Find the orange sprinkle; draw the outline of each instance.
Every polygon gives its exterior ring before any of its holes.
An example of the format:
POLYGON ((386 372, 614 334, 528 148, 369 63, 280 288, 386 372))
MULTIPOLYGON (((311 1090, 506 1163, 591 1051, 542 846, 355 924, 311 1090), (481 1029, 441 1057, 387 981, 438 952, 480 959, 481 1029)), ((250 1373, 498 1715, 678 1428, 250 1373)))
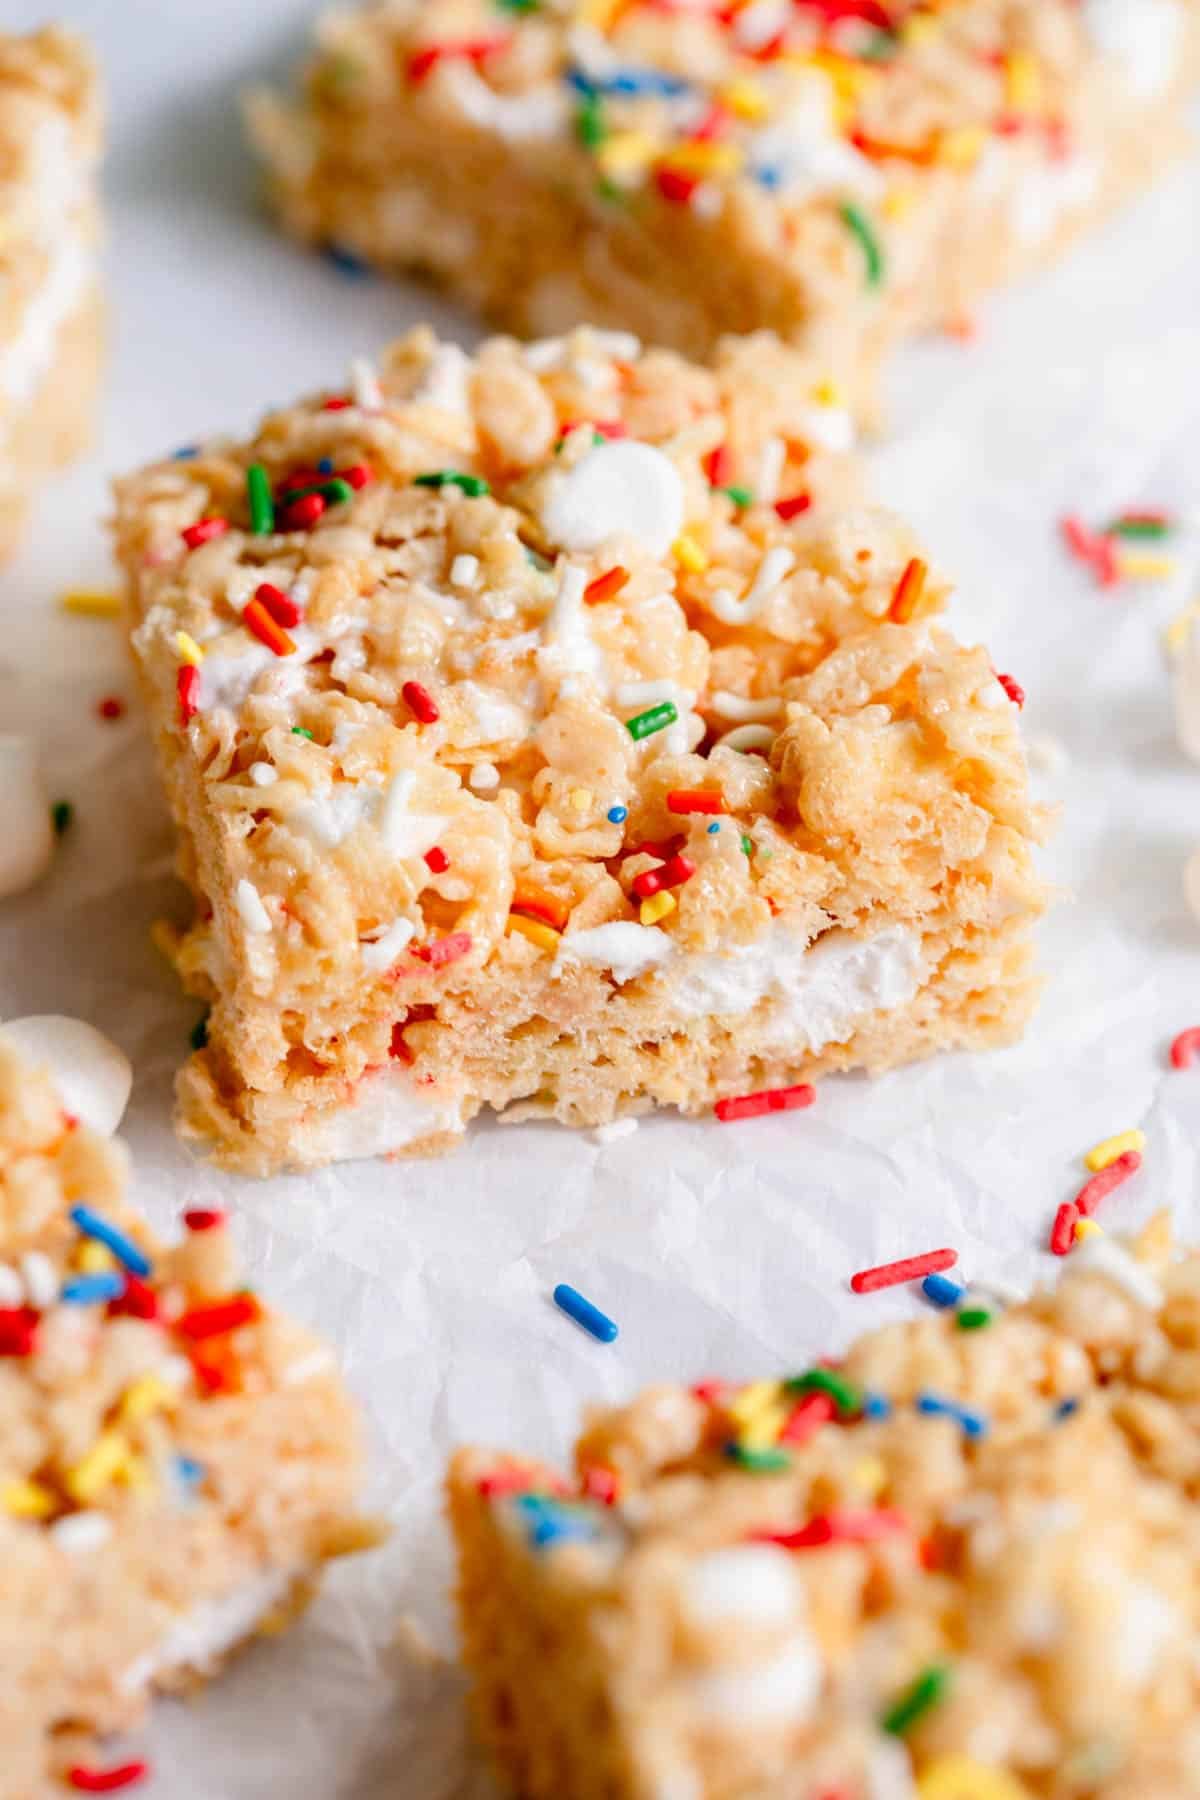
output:
POLYGON ((510 910, 528 915, 543 921, 559 932, 565 927, 569 916, 570 906, 547 889, 533 883, 517 882, 510 910))
POLYGON ((913 557, 907 564, 898 582, 889 607, 888 616, 893 622, 906 623, 912 619, 922 598, 928 571, 927 565, 921 558, 913 557))
POLYGON ((629 580, 629 572, 623 567, 616 565, 590 582, 584 590, 583 599, 586 604, 596 604, 613 598, 629 580))
POLYGON ((295 652, 296 646, 292 638, 271 616, 262 602, 255 597, 249 601, 243 611, 242 618, 248 629, 278 656, 288 656, 295 652))

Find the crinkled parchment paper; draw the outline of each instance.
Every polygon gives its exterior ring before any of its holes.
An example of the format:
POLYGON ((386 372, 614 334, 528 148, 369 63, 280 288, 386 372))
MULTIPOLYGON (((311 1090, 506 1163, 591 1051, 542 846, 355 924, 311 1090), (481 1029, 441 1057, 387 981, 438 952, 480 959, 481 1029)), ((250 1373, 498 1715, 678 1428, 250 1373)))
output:
MULTIPOLYGON (((295 48, 311 8, 300 0, 211 0, 201 8, 80 0, 63 9, 100 39, 115 93, 110 274, 115 346, 106 418, 94 458, 47 490, 27 551, 0 579, 0 704, 6 728, 30 728, 42 742, 53 791, 77 809, 52 874, 34 893, 0 907, 0 1014, 57 1010, 87 1017, 123 1044, 137 1071, 125 1132, 136 1154, 136 1199, 164 1226, 184 1203, 221 1203, 234 1211, 255 1282, 333 1339, 371 1422, 374 1497, 396 1528, 387 1549, 337 1568, 308 1618, 290 1636, 255 1647, 197 1702, 162 1704, 148 1735, 153 1800, 366 1800, 490 1792, 464 1746, 460 1683, 450 1663, 422 1661, 415 1637, 452 1650, 438 1480, 449 1447, 468 1438, 550 1453, 566 1449, 585 1401, 621 1398, 653 1378, 773 1372, 915 1306, 906 1292, 853 1300, 845 1277, 863 1263, 950 1242, 967 1273, 1030 1280, 1051 1270, 1042 1246, 1055 1207, 1080 1182, 1079 1152, 1108 1132, 1140 1124, 1150 1139, 1143 1175, 1109 1204, 1109 1223, 1136 1222, 1166 1203, 1195 1231, 1200 1078, 1169 1071, 1164 1050, 1177 1029, 1200 1021, 1200 932, 1182 901, 1181 866, 1200 836, 1200 774, 1175 748, 1161 627, 1193 593, 1158 585, 1102 592, 1061 553, 1054 520, 1074 508, 1098 522, 1126 503, 1196 508, 1200 491, 1200 165, 1184 170, 1056 273, 987 309, 979 343, 916 349, 896 372, 893 440, 877 459, 881 495, 909 514, 960 587, 955 618, 1027 689, 1026 727, 1055 768, 1034 775, 1038 793, 1064 811, 1046 866, 1065 894, 1042 935, 1047 996, 1025 1043, 992 1057, 950 1057, 879 1081, 829 1080, 813 1110, 731 1128, 664 1117, 605 1147, 548 1127, 477 1128, 453 1161, 361 1164, 257 1185, 224 1177, 183 1153, 169 1129, 171 1080, 196 1015, 147 941, 151 920, 182 908, 142 719, 114 627, 56 611, 61 587, 110 580, 101 530, 107 475, 199 432, 245 425, 268 403, 340 375, 348 359, 422 316, 465 335, 467 322, 413 290, 350 281, 278 241, 251 209, 252 173, 238 141, 232 93, 295 48), (617 1344, 597 1346, 553 1311, 548 1294, 557 1280, 572 1280, 620 1321, 617 1344), (94 706, 109 691, 131 700, 125 720, 101 724, 94 706)), ((42 0, 15 0, 17 23, 34 22, 42 0)))

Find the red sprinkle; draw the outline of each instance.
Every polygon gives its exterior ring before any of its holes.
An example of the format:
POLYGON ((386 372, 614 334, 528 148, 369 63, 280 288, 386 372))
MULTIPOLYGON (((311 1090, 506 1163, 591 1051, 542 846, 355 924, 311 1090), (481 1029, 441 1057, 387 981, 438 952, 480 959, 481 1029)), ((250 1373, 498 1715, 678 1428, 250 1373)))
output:
POLYGON ((243 1325, 254 1323, 261 1317, 261 1308, 253 1295, 236 1295, 230 1300, 192 1309, 184 1314, 175 1322, 175 1329, 180 1335, 198 1341, 232 1332, 243 1325))
POLYGON ((892 622, 907 623, 911 621, 923 596, 928 571, 926 563, 920 558, 913 556, 906 565, 896 585, 887 615, 892 622))
POLYGON ((39 1314, 30 1307, 0 1309, 0 1357, 18 1357, 30 1355, 33 1349, 39 1314))
POLYGON ((775 510, 780 519, 786 522, 807 511, 812 506, 812 497, 807 493, 800 493, 793 496, 775 501, 775 510))
POLYGON ((696 873, 697 865, 684 855, 675 853, 660 869, 643 871, 632 881, 632 891, 638 899, 647 899, 663 890, 682 885, 696 873))
POLYGON ((619 1489, 618 1477, 612 1469, 599 1465, 592 1465, 585 1470, 582 1481, 583 1493, 589 1498, 608 1506, 614 1505, 618 1497, 619 1489))
POLYGON ((1069 1252, 1075 1241, 1075 1226, 1081 1216, 1079 1206, 1074 1202, 1065 1202, 1057 1209, 1050 1238, 1050 1249, 1055 1255, 1064 1256, 1069 1252))
POLYGON ((924 1254, 869 1268, 858 1272, 851 1277, 850 1286, 855 1293, 862 1294, 872 1293, 885 1288, 919 1279, 930 1273, 943 1272, 957 1263, 957 1251, 943 1247, 924 1254))
POLYGON ((1170 1049, 1170 1062, 1175 1069, 1186 1069, 1191 1067, 1200 1051, 1200 1027, 1192 1027, 1181 1032, 1174 1040, 1170 1049))
POLYGON ((285 530, 310 529, 320 518, 326 509, 326 500, 321 494, 313 493, 292 502, 285 507, 280 520, 281 528, 285 530))
POLYGON ((468 953, 472 946, 472 939, 469 933, 459 931, 414 949, 412 954, 433 967, 440 967, 460 959, 468 953))
POLYGON ((527 1491, 536 1485, 534 1471, 523 1467, 511 1467, 495 1470, 480 1477, 476 1484, 478 1493, 488 1499, 527 1491))
POLYGON ((1075 556, 1093 567, 1100 585, 1106 587, 1116 585, 1120 579, 1119 562, 1116 549, 1111 540, 1105 536, 1091 532, 1076 515, 1068 515, 1061 520, 1061 529, 1069 547, 1075 556))
POLYGON ((699 178, 669 167, 660 167, 655 170, 654 180, 660 194, 667 201, 673 204, 687 205, 700 185, 699 178))
POLYGON ((1142 1157, 1138 1151, 1131 1150, 1123 1153, 1090 1178, 1079 1191, 1074 1200, 1079 1216, 1089 1218, 1093 1216, 1101 1200, 1131 1177, 1141 1167, 1142 1157))
POLYGON ((428 78, 440 61, 447 58, 464 58, 478 63, 489 55, 507 48, 512 39, 508 34, 489 38, 433 43, 414 53, 407 63, 408 78, 411 83, 418 84, 428 78))
POLYGON ((815 1088, 809 1084, 799 1084, 794 1086, 764 1091, 718 1101, 713 1109, 720 1122, 731 1122, 765 1115, 769 1113, 805 1108, 812 1104, 816 1096, 815 1088))
POLYGON ((420 683, 414 680, 409 680, 402 685, 402 697, 418 721, 425 724, 432 724, 440 718, 439 708, 427 689, 420 683))
POLYGON ((124 700, 117 696, 108 696, 101 700, 97 709, 100 717, 106 720, 118 720, 124 715, 126 709, 124 700))
POLYGON ((624 567, 617 565, 590 581, 584 591, 583 599, 586 604, 598 604, 613 598, 625 585, 629 578, 629 573, 624 567))
POLYGON ((182 1221, 188 1232, 205 1232, 221 1226, 225 1223, 226 1215, 222 1208, 212 1208, 197 1207, 185 1209, 182 1215, 182 1221))
POLYGON ((817 1548, 836 1542, 865 1543, 906 1532, 910 1529, 908 1517, 898 1509, 884 1508, 854 1509, 848 1508, 814 1516, 803 1526, 791 1532, 757 1531, 751 1534, 752 1541, 773 1543, 790 1550, 817 1548))
POLYGON ((727 445, 722 444, 707 454, 702 460, 702 468, 710 485, 716 487, 728 486, 731 482, 733 474, 733 457, 727 445))
POLYGON ((446 871, 450 865, 449 859, 444 850, 436 846, 425 853, 423 858, 432 873, 440 874, 446 871))
POLYGON ((1012 703, 1019 709, 1023 708, 1026 696, 1023 689, 1012 676, 1007 674, 997 673, 996 678, 1012 703))
POLYGON ((256 597, 248 602, 242 612, 242 620, 252 634, 278 657, 287 657, 296 651, 296 643, 273 617, 261 600, 256 597))
MULTIPOLYGON (((322 410, 331 412, 349 409, 353 403, 348 396, 334 396, 327 399, 322 406, 322 410)), ((290 479, 295 480, 294 476, 290 479)))
POLYGON ((179 667, 177 674, 177 694, 181 724, 186 726, 199 710, 199 700, 201 680, 199 668, 192 664, 184 664, 179 667))
POLYGON ((147 1282, 127 1271, 125 1275, 125 1285, 121 1294, 108 1303, 107 1312, 110 1317, 124 1316, 137 1318, 146 1321, 153 1321, 159 1317, 159 1301, 155 1291, 147 1282))
POLYGON ((74 1765, 68 1772, 68 1781, 75 1790, 91 1793, 104 1793, 113 1792, 136 1785, 143 1781, 149 1773, 149 1765, 144 1761, 135 1761, 105 1770, 91 1768, 81 1765, 74 1765))
POLYGON ((209 541, 224 534, 229 528, 229 521, 222 517, 214 517, 201 520, 181 532, 182 539, 189 549, 197 548, 209 541))
POLYGON ((301 610, 294 600, 282 590, 272 584, 264 582, 257 587, 254 597, 277 625, 285 627, 297 626, 303 617, 301 610))
POLYGON ((370 465, 364 463, 353 465, 348 468, 337 471, 337 476, 357 491, 370 484, 374 479, 374 472, 370 465))
POLYGON ((666 796, 667 809, 674 814, 700 814, 711 815, 720 813, 724 808, 723 796, 720 790, 702 789, 669 790, 666 796))
POLYGON ((780 1444, 801 1445, 809 1441, 823 1425, 831 1421, 837 1412, 835 1402, 829 1394, 819 1389, 804 1396, 797 1402, 780 1432, 779 1440, 780 1444))

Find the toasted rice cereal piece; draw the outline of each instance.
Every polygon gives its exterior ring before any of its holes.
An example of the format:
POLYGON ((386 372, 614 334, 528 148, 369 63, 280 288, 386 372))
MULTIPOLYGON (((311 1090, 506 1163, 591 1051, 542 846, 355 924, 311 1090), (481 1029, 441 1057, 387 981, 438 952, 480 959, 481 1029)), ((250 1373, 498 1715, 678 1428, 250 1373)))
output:
POLYGON ((979 1324, 978 1313, 942 1314, 868 1333, 844 1357, 780 1380, 650 1388, 626 1406, 595 1410, 576 1446, 573 1481, 534 1460, 464 1448, 451 1462, 447 1500, 459 1558, 457 1600, 476 1731, 502 1777, 527 1800, 833 1800, 1193 1800, 1200 1778, 1196 1642, 1200 1621, 1200 1254, 1175 1259, 1157 1221, 1132 1254, 1111 1237, 1079 1248, 1058 1286, 979 1324))
POLYGON ((175 1689, 212 1675, 240 1641, 276 1627, 301 1609, 327 1559, 373 1541, 374 1527, 354 1513, 361 1463, 358 1420, 325 1346, 241 1288, 231 1236, 219 1214, 170 1248, 158 1245, 124 1198, 128 1162, 122 1144, 104 1139, 66 1115, 48 1076, 0 1042, 0 1642, 0 1762, 5 1800, 38 1800, 72 1763, 105 1763, 76 1733, 105 1734, 136 1724, 154 1690, 175 1689))
POLYGON ((581 320, 626 329, 699 358, 725 333, 769 328, 804 344, 869 409, 879 358, 900 334, 932 326, 962 329, 987 292, 1050 259, 1148 182, 1185 145, 1184 103, 1200 72, 1200 3, 1190 0, 906 0, 832 7, 809 0, 762 0, 730 7, 580 0, 498 7, 493 0, 381 0, 327 13, 296 99, 257 91, 246 108, 283 223, 293 234, 387 269, 425 271, 505 328, 530 336, 560 331, 581 320))
POLYGON ((102 348, 103 327, 96 272, 97 209, 94 184, 102 131, 97 79, 91 56, 80 40, 54 26, 25 37, 0 33, 0 559, 15 549, 27 504, 47 472, 82 451, 88 439, 102 348))
POLYGON ((197 915, 173 951, 187 987, 212 1003, 207 1040, 180 1079, 182 1129, 251 1172, 450 1143, 481 1107, 593 1126, 658 1103, 702 1113, 720 1098, 858 1065, 876 1071, 943 1046, 1008 1041, 1033 999, 1028 932, 1045 899, 1029 850, 1041 821, 1029 803, 1015 714, 981 649, 965 650, 930 622, 947 590, 936 575, 911 584, 912 618, 889 622, 902 575, 924 568, 903 525, 856 502, 854 461, 805 435, 820 387, 806 358, 764 336, 725 345, 711 371, 586 328, 561 341, 486 343, 474 359, 420 331, 391 348, 378 372, 357 366, 350 394, 319 396, 268 417, 251 443, 205 445, 193 461, 160 463, 118 484, 117 541, 130 592, 134 641, 197 915), (248 530, 248 468, 276 494, 275 530, 248 530))

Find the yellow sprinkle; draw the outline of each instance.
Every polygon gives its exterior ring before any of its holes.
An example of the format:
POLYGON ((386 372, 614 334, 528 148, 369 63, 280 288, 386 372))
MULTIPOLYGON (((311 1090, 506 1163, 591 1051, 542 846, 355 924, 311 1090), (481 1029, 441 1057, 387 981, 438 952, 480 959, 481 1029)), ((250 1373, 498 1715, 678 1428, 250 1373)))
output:
POLYGON ((675 897, 669 892, 659 892, 641 903, 639 915, 640 921, 643 925, 653 925, 676 909, 675 897))
POLYGON ((624 8, 625 0, 583 0, 580 12, 581 20, 602 33, 610 28, 619 14, 624 8))
POLYGON ((938 142, 936 159, 941 164, 959 169, 969 169, 977 162, 988 139, 988 133, 985 128, 977 126, 965 126, 943 134, 938 142))
POLYGON ((66 1476, 66 1485, 71 1497, 82 1505, 87 1505, 113 1480, 125 1464, 129 1454, 129 1447, 123 1435, 115 1430, 106 1430, 100 1434, 90 1451, 66 1476))
POLYGON ((1196 601, 1175 616, 1164 629, 1164 640, 1166 648, 1172 655, 1177 654, 1184 648, 1194 623, 1200 616, 1200 601, 1196 601))
POLYGON ((1144 1132, 1135 1128, 1113 1136, 1095 1145, 1084 1157, 1085 1166, 1089 1171, 1098 1172, 1106 1167, 1127 1151, 1134 1150, 1140 1152, 1144 1149, 1146 1141, 1144 1132))
POLYGON ((826 407, 842 407, 844 403, 844 397, 841 389, 836 382, 830 379, 825 379, 818 383, 813 391, 813 397, 817 404, 826 407))
POLYGON ((937 36, 941 28, 934 18, 917 16, 910 19, 901 26, 899 35, 904 46, 922 45, 929 42, 937 36))
POLYGON ((591 790, 584 788, 576 788, 571 791, 568 797, 571 807, 578 813, 586 813, 592 806, 595 797, 591 790))
POLYGON ((677 538, 672 546, 672 552, 678 562, 691 573, 700 573, 707 569, 710 560, 692 535, 684 533, 677 538))
POLYGON ((154 1413, 175 1403, 178 1397, 177 1390, 156 1375, 147 1374, 131 1384, 122 1397, 117 1414, 118 1420, 124 1425, 140 1422, 154 1413))
POLYGON ((979 1763, 962 1755, 952 1754, 938 1758, 926 1768, 917 1780, 916 1791, 919 1800, 1032 1800, 1024 1784, 1006 1772, 979 1763))
POLYGON ((752 122, 761 122, 769 114, 769 105, 766 94, 756 82, 742 78, 735 78, 716 92, 719 103, 742 119, 752 122))
POLYGON ((1177 565, 1175 559, 1165 556, 1142 552, 1125 551, 1119 557, 1119 569, 1123 577, 1135 580, 1155 581, 1169 578, 1175 572, 1177 565))
POLYGON ((56 1504, 53 1495, 39 1483, 30 1480, 12 1479, 0 1485, 0 1510, 14 1517, 36 1519, 48 1516, 54 1509, 56 1504))
POLYGON ((894 187, 887 192, 880 203, 880 211, 888 220, 897 221, 907 216, 911 211, 918 197, 914 187, 894 187))
POLYGON ((766 1409, 774 1406, 780 1399, 780 1382, 772 1379, 760 1379, 752 1382, 741 1388, 727 1408, 730 1417, 741 1426, 747 1425, 766 1409))
POLYGON ((157 1484, 145 1459, 131 1452, 125 1458, 117 1473, 117 1479, 125 1486, 136 1492, 146 1493, 156 1489, 157 1484))
POLYGON ((1104 1235, 1102 1229, 1094 1220, 1080 1217, 1075 1223, 1074 1230, 1074 1238, 1078 1241, 1097 1235, 1104 1235))
POLYGON ((875 1498, 887 1484, 887 1471, 881 1459, 875 1456, 868 1456, 860 1459, 851 1469, 851 1478, 859 1489, 870 1498, 875 1498))
POLYGON ((510 932, 515 931, 540 948, 552 954, 557 954, 561 942, 560 934, 547 924, 515 914, 510 914, 508 920, 508 928, 510 932))
POLYGON ((94 1240, 85 1240, 76 1251, 75 1262, 80 1272, 90 1274, 109 1272, 115 1265, 115 1258, 105 1245, 94 1240))
POLYGON ((113 617, 121 612, 123 603, 120 594, 104 590, 78 589, 65 592, 60 599, 61 609, 74 614, 98 617, 113 617))
POLYGON ((1017 51, 1009 54, 1005 60, 1006 97, 1009 106, 1019 112, 1034 111, 1040 103, 1042 86, 1040 66, 1035 58, 1027 52, 1017 51))
POLYGON ((738 1440, 745 1449, 755 1451, 772 1448, 777 1445, 780 1433, 790 1416, 790 1407, 783 1403, 764 1410, 739 1430, 738 1440))
POLYGON ((657 153, 659 147, 656 141, 641 131, 614 132, 601 144, 596 153, 596 162, 601 172, 610 179, 615 181, 640 175, 657 153))
POLYGON ((187 632, 180 629, 174 633, 174 643, 181 662, 196 667, 204 661, 205 652, 187 632))
POLYGON ((676 146, 661 160, 660 167, 683 174, 700 176, 732 174, 742 165, 743 154, 739 146, 708 141, 691 141, 676 146))

